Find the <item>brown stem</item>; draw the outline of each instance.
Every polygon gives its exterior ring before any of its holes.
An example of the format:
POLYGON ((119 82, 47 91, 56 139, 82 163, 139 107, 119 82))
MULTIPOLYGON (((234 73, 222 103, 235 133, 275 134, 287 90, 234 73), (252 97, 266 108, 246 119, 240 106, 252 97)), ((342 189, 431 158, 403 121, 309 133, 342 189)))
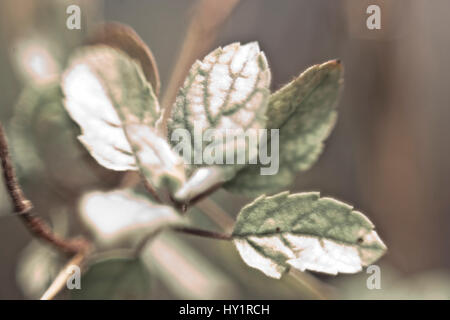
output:
POLYGON ((200 194, 199 194, 188 200, 188 205, 190 206, 195 205, 199 202, 205 199, 215 192, 221 188, 222 188, 223 184, 222 182, 221 182, 217 184, 213 186, 212 186, 207 190, 200 194))
POLYGON ((171 230, 178 232, 184 233, 197 236, 215 239, 220 240, 226 240, 228 241, 233 239, 232 235, 210 231, 193 228, 187 227, 172 227, 171 230))
MULTIPOLYGON (((232 240, 232 235, 224 234, 216 232, 203 230, 189 227, 174 226, 169 229, 176 232, 178 232, 208 238, 220 240, 232 240)), ((134 251, 134 257, 138 257, 143 251, 146 247, 148 243, 158 235, 164 229, 162 228, 151 233, 145 237, 139 242, 134 251)))
POLYGON ((64 253, 77 253, 85 250, 89 245, 87 241, 83 239, 65 239, 54 234, 48 224, 38 216, 32 213, 33 206, 31 202, 26 198, 20 185, 18 182, 12 162, 6 137, 3 127, 0 122, 0 156, 5 186, 12 202, 14 212, 18 214, 24 224, 31 233, 36 237, 45 241, 64 253))
POLYGON ((25 198, 24 194, 18 182, 16 177, 14 168, 11 161, 8 145, 4 131, 3 127, 0 123, 0 153, 1 163, 3 170, 4 183, 12 201, 13 207, 15 212, 19 214, 24 214, 30 212, 33 206, 29 200, 25 198))
POLYGON ((80 252, 85 250, 85 248, 89 246, 89 243, 83 238, 66 239, 55 234, 49 226, 43 219, 36 215, 30 212, 27 212, 19 215, 20 218, 32 235, 50 244, 58 250, 68 254, 72 254, 80 252))

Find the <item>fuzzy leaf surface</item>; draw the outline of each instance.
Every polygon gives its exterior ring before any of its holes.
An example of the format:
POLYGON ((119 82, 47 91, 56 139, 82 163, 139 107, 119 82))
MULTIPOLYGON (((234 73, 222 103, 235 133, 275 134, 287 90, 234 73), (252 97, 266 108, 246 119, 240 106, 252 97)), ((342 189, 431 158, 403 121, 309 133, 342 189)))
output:
POLYGON ((386 251, 386 247, 374 230, 374 226, 368 218, 345 203, 329 198, 320 198, 319 193, 314 192, 294 194, 285 192, 269 197, 263 195, 242 209, 238 216, 233 233, 235 245, 244 261, 251 267, 259 269, 269 277, 278 278, 291 267, 303 271, 308 270, 330 274, 347 273, 354 273, 362 270, 363 266, 370 265, 381 257, 386 251))
POLYGON ((177 129, 184 129, 189 133, 190 137, 189 141, 182 141, 186 147, 182 150, 177 149, 183 156, 188 163, 198 166, 210 166, 222 161, 218 166, 223 170, 223 180, 229 180, 241 166, 231 161, 227 164, 225 158, 227 154, 242 152, 251 154, 243 136, 243 130, 264 128, 266 123, 265 116, 268 101, 270 80, 271 76, 266 58, 255 41, 244 45, 233 43, 223 48, 219 48, 210 53, 201 61, 194 63, 183 85, 179 91, 172 111, 172 115, 168 122, 168 137, 174 147, 181 143, 174 139, 177 129), (206 157, 207 148, 216 150, 211 157, 220 160, 216 161, 198 161, 194 159, 196 154, 198 159, 206 157), (204 138, 208 129, 210 133, 210 142, 202 144, 194 142, 204 138), (236 138, 228 140, 221 138, 227 131, 236 134, 236 138))

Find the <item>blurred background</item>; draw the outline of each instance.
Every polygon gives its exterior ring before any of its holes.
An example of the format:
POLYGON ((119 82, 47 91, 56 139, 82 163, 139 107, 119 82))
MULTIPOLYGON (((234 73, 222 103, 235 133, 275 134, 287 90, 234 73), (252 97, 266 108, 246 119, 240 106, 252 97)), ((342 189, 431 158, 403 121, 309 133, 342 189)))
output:
MULTIPOLYGON (((216 47, 234 42, 258 41, 268 59, 272 74, 272 89, 276 90, 311 65, 337 58, 341 59, 345 67, 345 86, 339 105, 339 120, 320 159, 310 171, 298 174, 290 191, 316 191, 352 204, 372 220, 390 251, 378 262, 381 268, 381 290, 367 290, 366 285, 367 273, 334 277, 308 274, 286 276, 280 281, 269 279, 259 272, 245 266, 231 244, 168 234, 158 239, 144 253, 144 266, 133 266, 133 274, 145 274, 146 286, 137 290, 143 282, 114 271, 122 266, 98 266, 98 276, 90 275, 88 287, 93 289, 83 298, 102 297, 102 277, 124 278, 124 284, 114 298, 182 299, 187 298, 273 298, 277 299, 332 298, 450 298, 450 125, 450 77, 449 0, 400 0, 394 1, 336 0, 234 0, 220 1, 168 0, 164 1, 112 0, 99 1, 1 0, 0 8, 0 120, 7 127, 13 153, 23 187, 39 213, 47 218, 59 232, 73 234, 84 232, 77 216, 78 199, 86 190, 111 189, 117 186, 122 177, 99 167, 75 140, 78 128, 69 120, 55 96, 60 94, 58 87, 44 85, 58 75, 74 48, 82 43, 99 22, 115 21, 131 25, 151 49, 159 67, 162 93, 167 89, 171 75, 184 72, 183 68, 175 67, 181 50, 186 60, 200 58, 216 47), (81 30, 68 30, 66 7, 75 3, 81 7, 81 30), (381 7, 381 30, 367 30, 367 8, 372 3, 381 7), (33 67, 35 52, 46 62, 44 71, 33 67), (187 34, 198 55, 191 58, 192 48, 182 44, 187 34), (201 5, 212 8, 210 13, 199 14, 201 5)), ((0 299, 39 298, 64 259, 33 240, 19 220, 12 215, 9 200, 0 186, 0 299)), ((250 199, 220 191, 213 196, 219 207, 233 217, 250 199)), ((200 212, 192 212, 193 220, 206 227, 215 228, 214 222, 200 212)), ((61 298, 74 297, 69 292, 62 292, 61 298)))

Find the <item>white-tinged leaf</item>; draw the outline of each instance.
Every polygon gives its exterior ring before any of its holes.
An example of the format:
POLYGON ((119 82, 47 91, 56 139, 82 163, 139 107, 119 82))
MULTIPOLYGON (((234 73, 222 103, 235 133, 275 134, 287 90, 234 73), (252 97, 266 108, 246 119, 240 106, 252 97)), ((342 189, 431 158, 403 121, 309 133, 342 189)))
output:
POLYGON ((322 64, 310 67, 295 79, 271 95, 267 111, 267 129, 279 129, 279 172, 274 175, 260 175, 261 165, 248 165, 237 173, 235 177, 226 184, 225 188, 230 191, 254 197, 264 193, 268 194, 277 191, 290 184, 294 178, 296 172, 308 170, 317 160, 323 149, 323 144, 336 123, 337 113, 335 109, 343 82, 343 68, 341 63, 335 59, 322 64))
POLYGON ((115 243, 122 241, 139 239, 143 234, 147 235, 158 229, 167 225, 181 223, 181 217, 170 207, 153 203, 145 197, 138 195, 127 190, 119 190, 121 191, 103 192, 98 191, 89 193, 83 196, 80 203, 80 212, 82 220, 95 236, 99 242, 106 245, 115 243))
POLYGON ((127 129, 128 136, 132 144, 134 152, 138 161, 138 166, 145 177, 150 177, 153 184, 158 185, 167 185, 172 190, 178 189, 185 181, 185 175, 184 164, 182 160, 171 148, 165 139, 155 133, 155 130, 145 125, 130 125, 127 129))
POLYGON ((120 171, 131 170, 139 170, 154 184, 158 185, 166 176, 179 178, 178 185, 184 182, 184 168, 180 165, 183 160, 173 153, 165 140, 157 135, 152 129, 160 113, 159 105, 150 85, 146 81, 141 68, 135 61, 122 52, 103 45, 98 45, 84 48, 78 51, 71 60, 69 68, 64 73, 62 85, 65 96, 65 106, 71 117, 82 128, 82 134, 79 138, 92 155, 99 163, 107 168, 120 171))
MULTIPOLYGON (((256 42, 245 44, 233 43, 223 48, 219 48, 210 53, 201 61, 195 62, 178 94, 173 108, 171 117, 168 122, 168 138, 175 147, 176 143, 173 138, 173 134, 178 129, 183 129, 189 131, 191 138, 188 147, 191 151, 182 155, 190 164, 194 164, 194 154, 203 155, 206 144, 200 146, 195 144, 195 136, 202 138, 206 130, 213 130, 217 135, 225 134, 227 130, 232 131, 265 128, 265 113, 269 96, 270 74, 266 58, 256 42)), ((226 150, 231 148, 235 152, 244 145, 246 149, 242 151, 247 152, 247 147, 238 140, 237 145, 227 145, 226 141, 220 143, 225 158, 226 150)), ((238 166, 227 174, 231 178, 238 166)), ((195 165, 206 166, 205 162, 195 164, 195 165)))
POLYGON ((330 198, 320 198, 319 193, 314 192, 289 195, 288 191, 269 197, 263 195, 242 209, 239 215, 233 232, 234 242, 243 260, 250 266, 260 270, 270 277, 279 278, 291 267, 303 271, 308 270, 330 274, 347 273, 354 273, 362 270, 362 267, 372 264, 385 253, 386 247, 374 230, 373 224, 361 212, 353 211, 351 206, 330 198))
POLYGON ((175 199, 182 202, 189 202, 189 200, 194 198, 200 195, 215 186, 217 186, 227 180, 222 169, 215 167, 208 167, 206 168, 200 168, 196 170, 181 188, 177 191, 175 195, 175 199))

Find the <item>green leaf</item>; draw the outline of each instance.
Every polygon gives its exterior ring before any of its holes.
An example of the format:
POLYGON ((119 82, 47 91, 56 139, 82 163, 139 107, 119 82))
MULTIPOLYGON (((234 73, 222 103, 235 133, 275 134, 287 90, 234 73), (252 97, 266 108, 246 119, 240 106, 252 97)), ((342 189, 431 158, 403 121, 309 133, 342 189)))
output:
POLYGON ((81 300, 95 300, 100 299, 104 300, 133 299, 144 299, 149 298, 150 286, 150 276, 145 266, 140 259, 133 259, 117 258, 100 261, 91 266, 81 278, 81 290, 74 289, 70 291, 72 299, 81 300))
POLYGON ((309 270, 331 274, 344 273, 353 273, 361 271, 362 267, 372 264, 385 253, 386 247, 374 230, 373 224, 361 212, 353 211, 351 206, 330 198, 320 198, 319 193, 314 192, 289 195, 288 191, 270 197, 262 196, 243 208, 239 214, 233 233, 235 245, 244 261, 250 266, 260 270, 270 277, 278 278, 291 267, 302 271, 309 270))
MULTIPOLYGON (((235 42, 223 48, 219 48, 210 53, 201 61, 197 61, 192 67, 183 85, 179 91, 168 124, 168 138, 175 148, 179 143, 173 136, 177 129, 182 129, 189 133, 190 137, 181 153, 189 163, 198 166, 212 166, 205 161, 195 161, 195 155, 198 155, 197 159, 203 158, 207 147, 215 146, 219 150, 223 150, 219 160, 226 164, 225 157, 228 152, 238 153, 238 148, 244 152, 250 152, 247 145, 240 143, 240 138, 246 138, 238 135, 240 130, 265 128, 265 113, 268 101, 270 80, 271 76, 265 56, 255 41, 244 45, 235 42), (207 130, 213 132, 214 137, 210 143, 196 144, 195 137, 203 139, 207 130), (233 134, 236 134, 236 145, 234 140, 216 139, 220 134, 225 134, 225 130, 234 130, 233 134)), ((229 180, 241 166, 233 164, 225 165, 214 163, 213 166, 219 166, 223 171, 222 180, 229 180)))
POLYGON ((229 182, 224 187, 230 191, 247 195, 253 197, 265 193, 272 193, 290 184, 294 178, 297 171, 303 171, 309 169, 319 157, 323 148, 323 142, 329 135, 336 121, 337 115, 335 108, 343 81, 342 77, 343 69, 339 61, 333 60, 320 65, 312 66, 290 83, 271 95, 267 115, 267 129, 279 129, 279 172, 274 175, 260 175, 261 165, 249 165, 244 168, 229 182))
POLYGON ((99 163, 107 168, 120 171, 131 170, 139 171, 153 184, 158 186, 168 179, 178 186, 184 182, 184 171, 182 161, 171 149, 163 137, 159 136, 153 128, 160 114, 159 105, 151 87, 147 82, 139 65, 132 59, 122 52, 106 46, 98 46, 86 47, 78 51, 71 60, 69 68, 65 72, 62 83, 63 90, 65 94, 65 107, 74 121, 78 123, 82 130, 82 134, 79 138, 92 155, 99 163))

